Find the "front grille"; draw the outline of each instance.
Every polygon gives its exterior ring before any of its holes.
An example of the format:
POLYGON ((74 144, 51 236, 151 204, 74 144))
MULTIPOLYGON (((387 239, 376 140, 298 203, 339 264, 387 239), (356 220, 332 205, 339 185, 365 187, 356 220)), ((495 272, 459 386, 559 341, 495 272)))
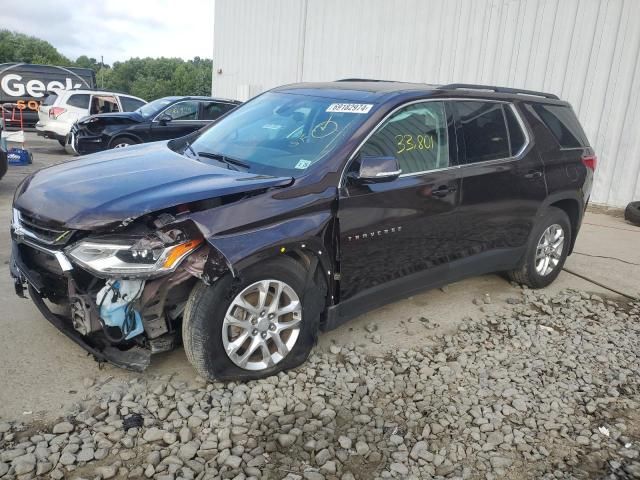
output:
POLYGON ((31 269, 39 273, 46 273, 55 275, 62 277, 64 273, 61 268, 59 263, 53 255, 34 248, 24 244, 20 244, 18 247, 23 262, 31 269))
POLYGON ((68 230, 55 228, 45 225, 40 221, 33 217, 22 212, 19 212, 19 218, 20 226, 26 235, 33 238, 43 244, 61 246, 69 242, 74 232, 73 230, 68 230))

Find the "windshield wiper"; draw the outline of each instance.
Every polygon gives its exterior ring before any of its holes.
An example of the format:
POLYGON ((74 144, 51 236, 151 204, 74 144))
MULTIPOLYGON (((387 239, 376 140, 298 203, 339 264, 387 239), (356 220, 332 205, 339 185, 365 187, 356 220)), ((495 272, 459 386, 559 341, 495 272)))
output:
MULTIPOLYGON (((225 163, 230 170, 232 166, 234 167, 241 167, 247 170, 250 169, 250 165, 240 160, 229 157, 219 154, 208 152, 198 152, 197 156, 200 156, 211 159, 219 161, 225 163)), ((237 168, 232 169, 239 171, 237 168)))
POLYGON ((200 157, 198 153, 192 148, 191 144, 187 141, 185 143, 186 147, 184 151, 189 150, 197 160, 200 160, 200 157))

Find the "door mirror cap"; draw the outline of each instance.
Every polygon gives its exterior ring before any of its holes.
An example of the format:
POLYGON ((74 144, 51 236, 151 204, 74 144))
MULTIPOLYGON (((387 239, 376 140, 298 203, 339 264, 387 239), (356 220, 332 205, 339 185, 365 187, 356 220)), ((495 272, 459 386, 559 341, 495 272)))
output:
POLYGON ((163 125, 167 124, 169 122, 173 119, 172 118, 170 115, 166 114, 161 114, 158 118, 158 122, 163 125))
POLYGON ((367 182, 382 182, 394 180, 399 177, 402 171, 399 166, 397 158, 392 156, 360 156, 360 167, 356 179, 367 182))

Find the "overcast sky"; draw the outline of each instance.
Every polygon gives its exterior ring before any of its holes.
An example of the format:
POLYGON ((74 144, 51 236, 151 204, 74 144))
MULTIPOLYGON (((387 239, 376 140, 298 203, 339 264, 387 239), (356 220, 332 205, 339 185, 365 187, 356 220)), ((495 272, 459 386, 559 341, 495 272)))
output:
POLYGON ((106 1, 54 0, 2 0, 0 8, 0 27, 6 28, 47 40, 63 54, 73 60, 82 54, 98 59, 104 54, 104 61, 109 64, 135 57, 179 57, 187 59, 196 56, 212 58, 213 42, 213 0, 110 0, 106 1))

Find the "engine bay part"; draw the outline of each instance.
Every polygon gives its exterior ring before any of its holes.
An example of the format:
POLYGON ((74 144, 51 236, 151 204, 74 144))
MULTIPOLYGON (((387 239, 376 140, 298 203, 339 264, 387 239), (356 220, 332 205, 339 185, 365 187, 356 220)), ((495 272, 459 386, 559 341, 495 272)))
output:
POLYGON ((98 293, 96 299, 105 335, 113 342, 119 342, 132 339, 144 331, 141 315, 134 307, 135 302, 141 296, 145 282, 141 280, 119 280, 108 280, 103 288, 98 293))

